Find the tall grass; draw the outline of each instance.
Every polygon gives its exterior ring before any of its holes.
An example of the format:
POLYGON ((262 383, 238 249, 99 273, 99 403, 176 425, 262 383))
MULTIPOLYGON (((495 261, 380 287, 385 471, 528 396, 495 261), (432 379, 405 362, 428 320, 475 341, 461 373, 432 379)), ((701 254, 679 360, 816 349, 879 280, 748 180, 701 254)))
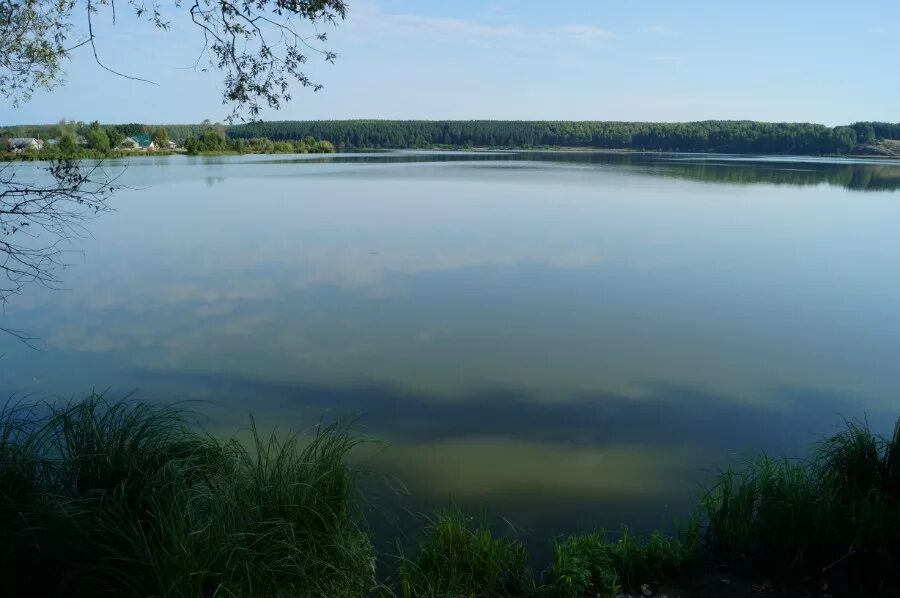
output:
POLYGON ((545 574, 546 584, 543 591, 547 596, 572 597, 593 595, 602 598, 617 596, 621 589, 621 581, 613 560, 611 547, 604 532, 601 531, 586 535, 570 537, 564 541, 556 544, 554 551, 554 561, 545 574))
POLYGON ((866 422, 848 421, 843 430, 821 442, 809 460, 797 461, 759 457, 738 470, 730 469, 721 472, 716 483, 706 492, 701 506, 708 521, 706 539, 710 552, 722 561, 747 565, 753 570, 777 574, 810 576, 818 582, 850 592, 895 590, 900 579, 900 478, 900 420, 890 438, 873 434, 866 422))
POLYGON ((96 394, 76 403, 48 407, 46 411, 6 409, 0 422, 0 516, 5 533, 0 542, 3 596, 51 595, 76 596, 117 595, 148 596, 363 596, 374 586, 374 552, 367 535, 360 529, 354 509, 352 477, 344 462, 355 443, 341 427, 323 428, 305 445, 295 435, 283 441, 274 436, 262 438, 253 426, 250 447, 236 441, 220 442, 198 431, 178 409, 125 401, 111 402, 96 394))
POLYGON ((359 597, 381 590, 409 598, 503 596, 611 597, 624 591, 636 595, 669 579, 688 581, 714 564, 760 576, 784 575, 825 585, 837 595, 896 595, 900 581, 900 421, 890 437, 876 436, 865 422, 848 421, 841 431, 821 442, 807 461, 758 457, 742 467, 724 470, 703 495, 696 517, 673 537, 656 533, 640 540, 626 527, 616 540, 602 532, 568 537, 556 543, 554 561, 536 578, 522 542, 495 536, 487 522, 471 519, 454 507, 432 519, 418 545, 401 557, 398 584, 391 589, 377 582, 373 544, 360 524, 353 477, 345 462, 357 443, 340 425, 319 429, 310 437, 261 435, 251 420, 247 441, 219 440, 203 432, 177 408, 93 396, 65 404, 6 407, 0 413, 0 596, 144 596, 189 597, 300 596, 359 597))
POLYGON ((486 523, 468 518, 456 507, 451 507, 436 518, 426 531, 426 536, 414 555, 409 558, 401 557, 400 577, 403 597, 408 598, 469 597, 486 596, 528 596, 533 590, 533 582, 528 568, 526 551, 520 542, 496 538, 486 523))

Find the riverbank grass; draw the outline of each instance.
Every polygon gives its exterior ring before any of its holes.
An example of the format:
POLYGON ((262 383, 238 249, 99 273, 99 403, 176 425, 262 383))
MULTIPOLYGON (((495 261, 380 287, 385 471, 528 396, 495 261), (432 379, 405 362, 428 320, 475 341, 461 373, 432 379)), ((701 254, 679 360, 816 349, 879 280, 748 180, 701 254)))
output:
POLYGON ((866 589, 876 595, 896 595, 900 590, 900 572, 896 565, 900 560, 900 420, 889 438, 874 434, 866 422, 847 421, 844 429, 816 445, 811 459, 800 461, 761 456, 742 468, 724 470, 702 498, 701 511, 708 524, 705 540, 709 553, 722 563, 768 575, 791 575, 809 579, 821 587, 839 588, 849 593, 866 589))
MULTIPOLYGON (((626 528, 615 538, 601 531, 557 539, 551 564, 532 571, 525 546, 519 539, 497 536, 486 521, 471 519, 454 506, 431 519, 418 541, 402 553, 390 581, 376 578, 376 553, 363 524, 347 458, 358 442, 341 426, 324 427, 307 436, 262 436, 251 421, 245 440, 220 440, 202 431, 185 412, 173 407, 93 396, 69 403, 6 407, 0 416, 0 596, 348 596, 386 595, 419 598, 490 596, 608 598, 624 593, 647 595, 665 587, 689 588, 725 576, 784 590, 783 594, 897 596, 900 579, 900 422, 890 437, 875 435, 865 422, 852 421, 816 446, 808 460, 760 457, 738 467, 721 471, 702 495, 694 515, 672 536, 656 533, 641 539, 626 528)), ((735 595, 718 586, 714 595, 735 595)))
POLYGON ((365 596, 374 585, 374 550, 355 517, 351 476, 344 461, 355 443, 341 427, 324 428, 303 444, 295 435, 282 442, 274 437, 262 438, 252 426, 249 447, 235 441, 221 442, 196 430, 181 410, 130 402, 109 402, 97 395, 62 406, 6 410, 3 418, 0 448, 0 515, 5 533, 0 550, 3 596, 45 595, 94 596, 101 594, 145 596, 268 596, 291 595, 365 596))
POLYGON ((448 596, 528 596, 534 592, 535 586, 527 564, 528 558, 522 542, 495 537, 486 521, 469 518, 456 506, 438 514, 427 529, 424 538, 410 557, 404 557, 401 550, 400 579, 403 598, 434 598, 448 596))

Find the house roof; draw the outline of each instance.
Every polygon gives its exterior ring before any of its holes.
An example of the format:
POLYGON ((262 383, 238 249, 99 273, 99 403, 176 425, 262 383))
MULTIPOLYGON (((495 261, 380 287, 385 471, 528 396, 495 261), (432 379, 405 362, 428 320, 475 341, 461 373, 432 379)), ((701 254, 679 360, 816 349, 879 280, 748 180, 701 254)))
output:
POLYGON ((141 134, 135 134, 130 137, 142 148, 147 148, 151 143, 151 138, 149 134, 145 133, 141 134))

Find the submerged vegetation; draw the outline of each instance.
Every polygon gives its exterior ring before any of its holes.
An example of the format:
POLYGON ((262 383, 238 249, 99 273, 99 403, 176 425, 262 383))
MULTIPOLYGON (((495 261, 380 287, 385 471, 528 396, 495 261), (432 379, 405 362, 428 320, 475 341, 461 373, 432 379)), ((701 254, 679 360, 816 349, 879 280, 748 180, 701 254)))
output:
POLYGON ((615 539, 601 531, 556 540, 552 562, 535 570, 521 539, 495 534, 488 522, 470 519, 454 506, 434 518, 414 546, 401 548, 395 575, 378 580, 375 551, 360 510, 347 458, 357 443, 343 426, 319 428, 307 438, 262 436, 251 422, 248 442, 220 440, 203 432, 186 413, 175 408, 92 396, 71 403, 7 407, 0 418, 0 595, 9 596, 42 595, 77 596, 351 596, 384 595, 412 597, 514 596, 607 597, 626 592, 650 595, 666 584, 689 587, 704 576, 742 575, 750 579, 783 580, 791 588, 837 595, 896 595, 900 577, 894 564, 900 560, 900 423, 889 439, 873 434, 865 423, 852 422, 816 447, 810 460, 799 461, 761 457, 744 466, 720 472, 687 523, 673 537, 657 532, 642 540, 626 529, 615 539))

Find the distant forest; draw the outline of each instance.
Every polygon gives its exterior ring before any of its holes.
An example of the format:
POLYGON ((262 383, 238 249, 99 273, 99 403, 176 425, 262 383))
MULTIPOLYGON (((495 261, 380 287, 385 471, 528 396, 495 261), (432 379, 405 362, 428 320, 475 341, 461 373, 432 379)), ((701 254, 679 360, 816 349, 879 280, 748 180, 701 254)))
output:
MULTIPOLYGON (((900 155, 900 123, 862 122, 836 127, 805 123, 771 123, 751 121, 707 121, 683 123, 609 122, 599 121, 509 121, 320 120, 316 121, 269 121, 219 127, 232 141, 265 138, 275 141, 297 141, 312 138, 329 141, 339 150, 403 148, 538 148, 561 147, 662 151, 819 155, 866 154, 900 155)), ((170 138, 181 144, 192 138, 200 138, 211 125, 147 125, 134 123, 109 127, 124 135, 149 131, 160 126, 166 129, 170 138)), ((0 127, 0 135, 46 137, 53 125, 0 127)))
POLYGON ((685 123, 659 123, 580 121, 430 121, 345 120, 341 121, 275 121, 243 124, 225 128, 228 136, 238 138, 267 137, 274 140, 302 139, 308 135, 330 141, 339 149, 446 147, 453 148, 487 147, 502 148, 573 147, 615 149, 699 152, 802 154, 845 154, 857 152, 881 141, 900 139, 900 123, 861 122, 833 128, 822 125, 803 123, 769 123, 750 121, 708 121, 685 123))

